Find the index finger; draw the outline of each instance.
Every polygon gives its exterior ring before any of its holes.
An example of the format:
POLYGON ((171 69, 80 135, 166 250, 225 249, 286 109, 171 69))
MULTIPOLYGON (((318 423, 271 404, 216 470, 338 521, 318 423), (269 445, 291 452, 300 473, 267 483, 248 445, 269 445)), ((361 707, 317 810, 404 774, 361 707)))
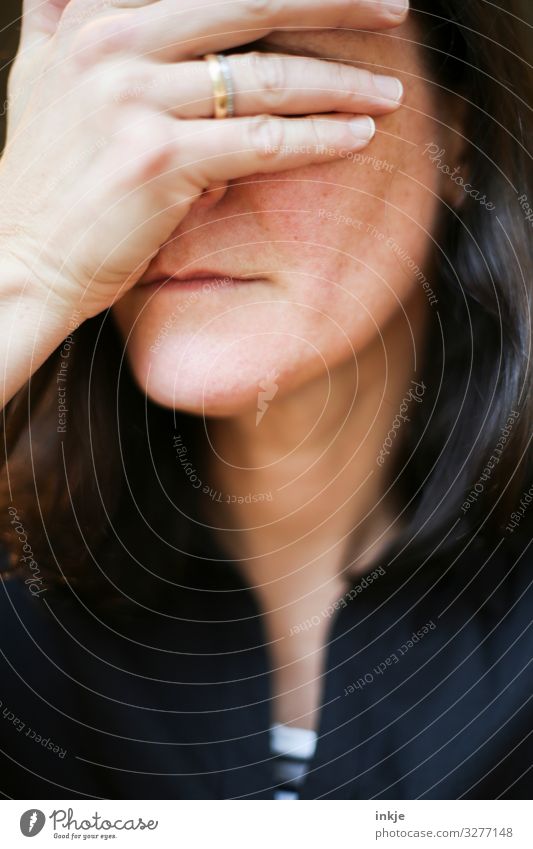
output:
MULTIPOLYGON (((377 30, 395 27, 402 23, 408 14, 409 0, 230 0, 226 2, 214 2, 210 0, 160 0, 156 4, 146 0, 135 0, 135 4, 144 3, 147 8, 139 8, 133 16, 128 15, 123 24, 124 29, 114 41, 123 49, 151 55, 155 58, 171 61, 190 58, 239 46, 263 37, 275 30, 294 29, 302 30, 346 28, 377 30)), ((115 8, 131 8, 132 0, 107 0, 115 8)))

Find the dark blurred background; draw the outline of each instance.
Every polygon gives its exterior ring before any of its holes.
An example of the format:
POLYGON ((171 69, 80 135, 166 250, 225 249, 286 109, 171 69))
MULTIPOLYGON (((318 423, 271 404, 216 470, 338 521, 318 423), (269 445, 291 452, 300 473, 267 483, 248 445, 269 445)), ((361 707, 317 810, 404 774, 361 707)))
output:
MULTIPOLYGON (((5 115, 6 83, 10 63, 16 50, 19 36, 20 18, 22 10, 22 0, 0 0, 0 145, 0 151, 3 146, 5 134, 5 115)), ((521 0, 520 4, 523 11, 521 16, 533 27, 533 0, 521 0)), ((524 39, 527 55, 531 56, 533 49, 533 29, 524 26, 524 39)), ((411 0, 412 8, 416 8, 416 0, 411 0)), ((506 4, 504 0, 500 7, 505 8, 506 4)), ((498 37, 496 32, 493 37, 498 37)), ((463 0, 467 4, 468 0, 463 0)))

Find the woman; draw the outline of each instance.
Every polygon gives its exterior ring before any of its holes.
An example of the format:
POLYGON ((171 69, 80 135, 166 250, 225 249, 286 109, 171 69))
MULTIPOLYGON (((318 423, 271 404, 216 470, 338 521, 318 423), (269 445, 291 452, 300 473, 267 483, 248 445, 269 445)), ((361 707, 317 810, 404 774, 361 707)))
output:
POLYGON ((4 580, 2 590, 2 791, 13 798, 526 798, 532 755, 528 623, 531 458, 530 251, 527 67, 520 54, 518 11, 477 2, 431 2, 408 15, 407 4, 301 1, 210 4, 180 2, 27 0, 24 11, 21 45, 10 79, 7 144, 2 161, 2 337, 5 437, 4 580))

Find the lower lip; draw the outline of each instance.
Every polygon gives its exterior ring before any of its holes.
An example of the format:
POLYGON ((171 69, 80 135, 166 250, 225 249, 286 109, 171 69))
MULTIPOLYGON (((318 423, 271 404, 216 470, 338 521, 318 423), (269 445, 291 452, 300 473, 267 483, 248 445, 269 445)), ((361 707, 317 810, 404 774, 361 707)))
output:
POLYGON ((182 279, 163 279, 144 284, 143 287, 152 290, 162 290, 205 291, 206 294, 227 289, 233 289, 237 286, 246 285, 259 281, 253 278, 244 279, 240 278, 224 277, 198 277, 200 278, 182 279))

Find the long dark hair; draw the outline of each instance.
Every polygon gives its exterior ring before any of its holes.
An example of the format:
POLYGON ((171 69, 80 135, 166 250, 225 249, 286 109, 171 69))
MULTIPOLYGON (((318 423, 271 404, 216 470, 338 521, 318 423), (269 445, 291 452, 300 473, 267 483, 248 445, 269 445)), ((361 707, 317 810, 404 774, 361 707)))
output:
MULTIPOLYGON (((531 75, 521 40, 520 4, 509 0, 503 10, 479 0, 413 3, 422 25, 425 52, 435 83, 462 96, 467 104, 468 182, 479 192, 456 210, 443 205, 435 255, 437 303, 418 380, 427 387, 423 403, 411 407, 411 425, 402 429, 402 445, 390 480, 402 499, 402 531, 384 556, 390 576, 445 556, 447 564, 466 546, 477 547, 530 535, 533 509, 528 510, 533 472, 529 449, 533 416, 531 345, 531 250, 533 191, 529 150, 531 139, 531 75), (494 202, 493 211, 479 201, 480 195, 494 202)), ((31 548, 40 580, 34 586, 47 591, 61 584, 111 610, 165 609, 166 589, 178 581, 191 552, 198 551, 203 531, 198 499, 177 464, 174 436, 179 433, 194 466, 202 455, 203 423, 194 416, 162 409, 142 396, 130 375, 111 314, 103 313, 73 331, 69 343, 67 426, 58 432, 57 377, 61 367, 61 349, 54 353, 6 408, 4 423, 4 478, 1 539, 20 570, 21 528, 31 548)))

